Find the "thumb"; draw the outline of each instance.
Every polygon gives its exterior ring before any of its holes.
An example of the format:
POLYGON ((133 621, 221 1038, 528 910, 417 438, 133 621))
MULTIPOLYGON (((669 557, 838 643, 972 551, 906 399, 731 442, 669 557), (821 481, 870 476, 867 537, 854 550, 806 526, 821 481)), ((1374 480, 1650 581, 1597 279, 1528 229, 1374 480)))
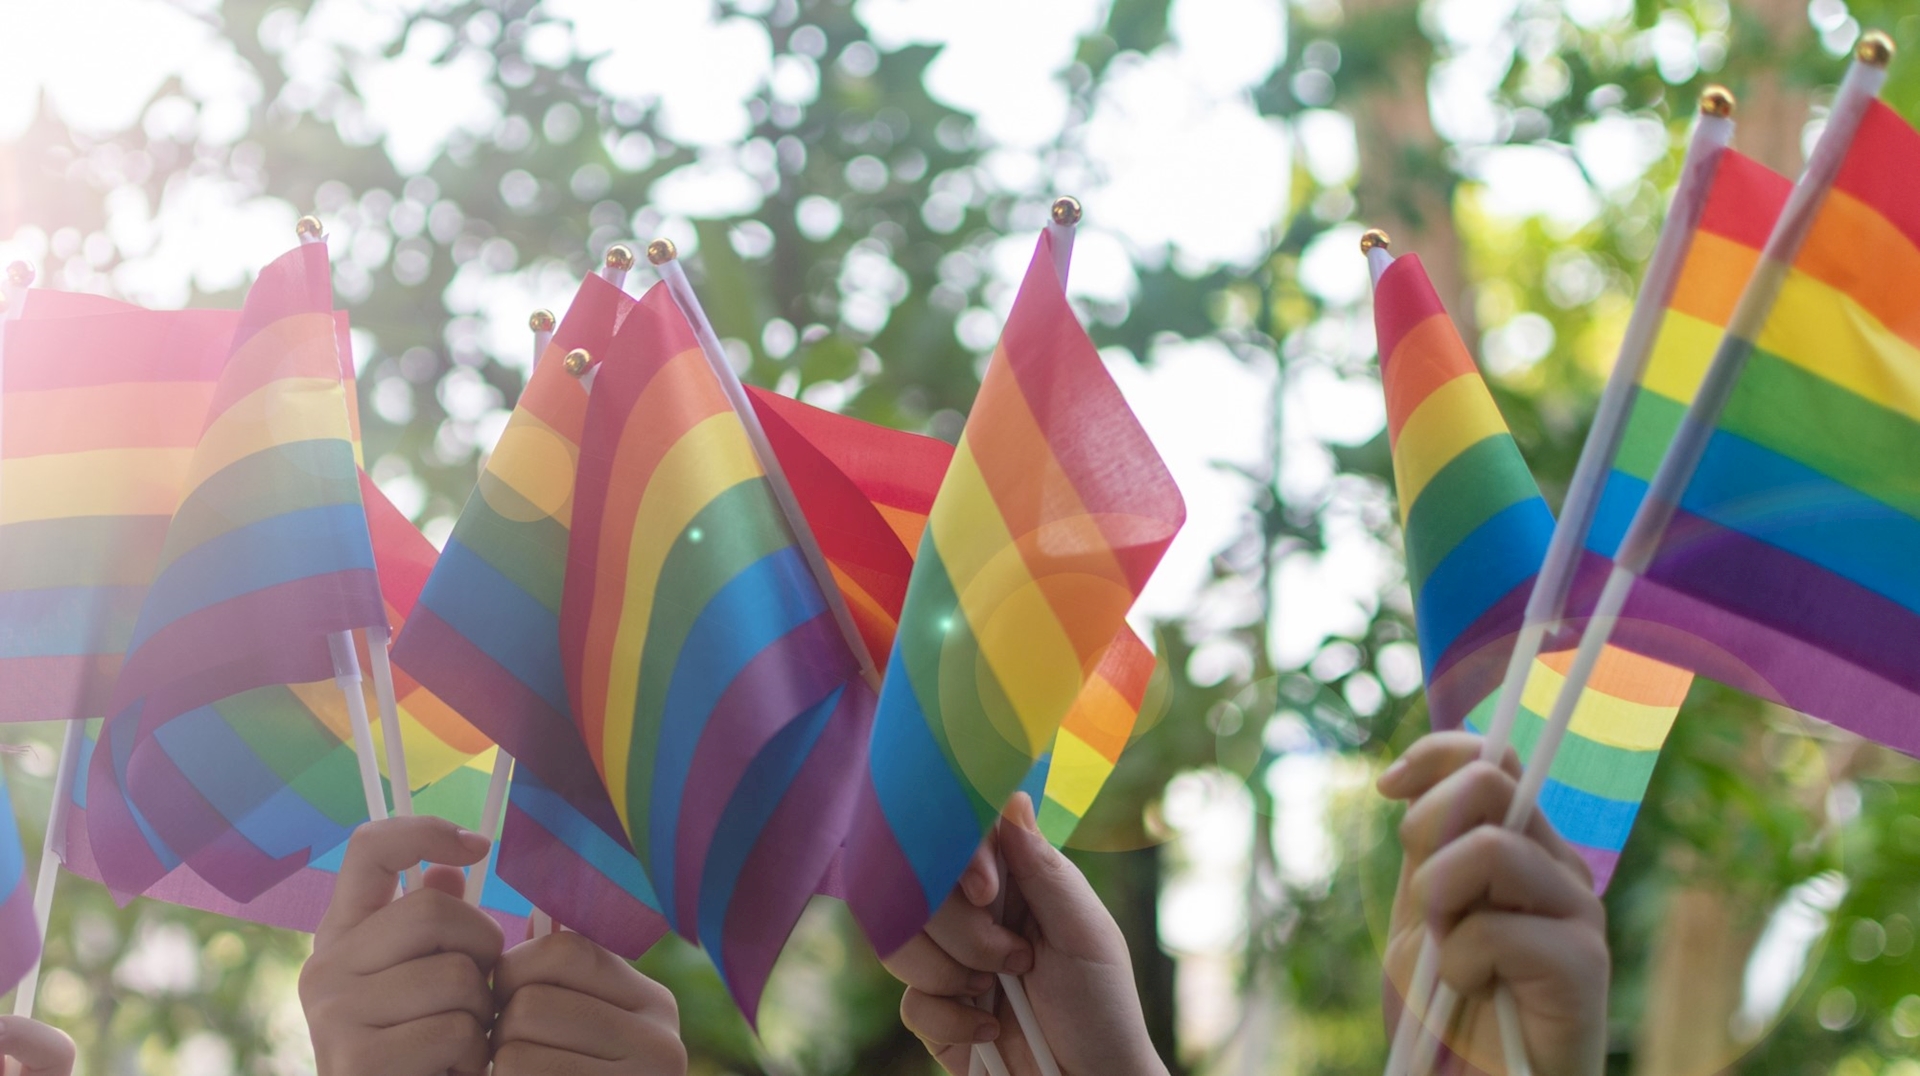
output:
POLYGON ((1030 799, 1023 793, 1017 794, 1000 826, 1000 838, 1010 881, 1018 888, 1027 906, 1027 913, 1051 946, 1073 957, 1109 963, 1116 958, 1115 947, 1125 947, 1114 921, 1079 869, 1039 833, 1030 799))
MULTIPOLYGON (((18 1063, 20 1076, 71 1076, 75 1060, 75 1045, 65 1034, 51 1027, 23 1016, 0 1017, 0 1057, 12 1058, 18 1063)), ((16 1070, 11 1064, 4 1068, 10 1073, 16 1070)))

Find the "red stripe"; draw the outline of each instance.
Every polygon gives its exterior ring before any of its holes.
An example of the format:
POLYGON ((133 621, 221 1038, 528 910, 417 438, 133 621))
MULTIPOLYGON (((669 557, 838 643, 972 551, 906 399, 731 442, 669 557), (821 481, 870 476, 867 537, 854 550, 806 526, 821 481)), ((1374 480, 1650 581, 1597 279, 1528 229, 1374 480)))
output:
POLYGON ((1833 185, 1837 189, 1846 191, 1885 217, 1912 243, 1920 247, 1920 199, 1915 196, 1915 184, 1920 181, 1920 133, 1882 101, 1872 101, 1833 185))
POLYGON ((138 382, 192 381, 213 382, 224 368, 239 313, 228 310, 199 310, 171 312, 148 312, 53 320, 25 320, 7 324, 4 385, 7 392, 36 391, 138 382))
POLYGON ((1763 249, 1792 189, 1792 181, 1734 150, 1726 149, 1720 156, 1699 228, 1756 250, 1763 249))
POLYGON ((1412 329, 1430 317, 1446 314, 1445 307, 1433 287, 1417 254, 1410 253, 1394 259, 1375 286, 1374 317, 1378 353, 1384 361, 1398 350, 1401 342, 1412 329))
MULTIPOLYGON (((746 387, 758 415, 769 427, 775 420, 801 438, 841 473, 871 502, 923 516, 929 513, 954 451, 954 446, 938 439, 879 426, 849 416, 833 413, 758 387, 746 387)), ((775 448, 785 462, 786 453, 777 443, 775 448)))
MULTIPOLYGON (((359 474, 360 487, 379 573, 383 598, 403 621, 412 612, 439 553, 412 522, 391 503, 363 469, 359 474)), ((390 622, 396 632, 401 626, 390 622)))

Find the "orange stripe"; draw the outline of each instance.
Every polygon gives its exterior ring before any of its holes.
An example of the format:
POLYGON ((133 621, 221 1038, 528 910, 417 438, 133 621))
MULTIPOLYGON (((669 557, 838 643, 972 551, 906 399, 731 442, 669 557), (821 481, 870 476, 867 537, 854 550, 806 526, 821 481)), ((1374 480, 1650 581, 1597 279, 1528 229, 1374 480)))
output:
POLYGON ((1760 252, 1756 249, 1712 233, 1696 232, 1669 303, 1670 308, 1722 328, 1729 322, 1740 295, 1760 258, 1760 252))
POLYGON ((430 733, 456 751, 470 755, 477 754, 492 745, 492 741, 473 727, 455 710, 436 696, 424 690, 418 690, 401 696, 398 706, 430 733))
POLYGON ((928 514, 889 506, 873 502, 876 509, 900 540, 910 557, 916 556, 927 524, 928 514))
MULTIPOLYGON (((1692 673, 1616 647, 1608 647, 1603 652, 1589 681, 1589 688, 1615 698, 1654 707, 1677 707, 1684 701, 1693 679, 1692 673)), ((1570 668, 1577 650, 1541 654, 1538 660, 1564 676, 1570 668)))
POLYGON ((584 425, 589 395, 578 379, 564 373, 561 360, 563 356, 550 347, 547 354, 542 356, 516 404, 516 408, 524 410, 538 418, 555 432, 577 443, 584 425))
POLYGON ((1920 287, 1920 249, 1880 213, 1845 191, 1831 191, 1796 260, 1794 267, 1845 293, 1892 332, 1920 348, 1920 303, 1914 299, 1920 287))
MULTIPOLYGON (((698 423, 730 407, 698 348, 684 351, 663 363, 642 391, 619 435, 612 472, 621 479, 608 484, 595 560, 595 590, 601 595, 625 595, 629 557, 640 506, 655 469, 670 449, 698 423)), ((604 728, 614 645, 624 604, 621 600, 592 602, 583 646, 581 721, 589 749, 604 772, 604 728)))
POLYGON ((4 399, 5 455, 11 458, 117 448, 190 448, 196 446, 215 387, 210 381, 135 383, 7 394, 4 399))
POLYGON ((1430 394, 1446 383, 1466 374, 1478 374, 1478 370, 1449 317, 1443 311, 1427 318, 1408 331, 1383 363, 1383 379, 1387 405, 1390 444, 1397 444, 1401 429, 1409 417, 1430 394))
POLYGON ((224 369, 207 409, 206 424, 210 426, 219 415, 269 384, 284 379, 306 379, 342 381, 331 313, 303 313, 285 316, 261 328, 237 348, 224 369))

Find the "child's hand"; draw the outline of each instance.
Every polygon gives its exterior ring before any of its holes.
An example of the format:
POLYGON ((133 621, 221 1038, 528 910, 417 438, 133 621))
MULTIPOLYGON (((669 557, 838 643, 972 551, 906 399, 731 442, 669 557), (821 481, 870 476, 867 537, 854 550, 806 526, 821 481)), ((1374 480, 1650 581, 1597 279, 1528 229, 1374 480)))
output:
POLYGON ((1039 835, 1030 800, 1019 794, 995 832, 1005 859, 1009 886, 1025 904, 1024 937, 994 923, 988 908, 1002 887, 989 849, 984 849, 923 933, 883 961, 890 971, 909 985, 902 1002, 902 1019, 950 1074, 966 1076, 973 1043, 995 1040, 1013 1074, 1038 1072, 1014 1015, 1002 996, 995 1015, 976 1010, 964 1000, 983 994, 994 985, 993 972, 1022 975, 1040 1027, 1066 1076, 1165 1074, 1148 1037, 1124 937, 1077 867, 1039 835))
POLYGON ((0 1058, 8 1059, 0 1063, 0 1071, 7 1076, 71 1076, 75 1061, 75 1048, 71 1039, 63 1033, 45 1024, 20 1016, 0 1016, 0 1058))
POLYGON ((300 973, 299 990, 321 1076, 359 1076, 376 1071, 391 1076, 437 1076, 442 1073, 484 1075, 489 1061, 487 1035, 496 1008, 487 980, 502 951, 502 932, 488 915, 460 899, 465 883, 457 867, 479 862, 486 855, 488 840, 435 817, 422 816, 367 823, 352 834, 330 905, 315 935, 314 953, 300 973), (424 886, 395 901, 398 873, 422 861, 448 865, 429 868, 424 886))
POLYGON ((1472 1008, 1466 1032, 1448 1044, 1479 1070, 1503 1071, 1492 993, 1496 983, 1508 986, 1518 1006, 1531 1065, 1542 1076, 1599 1074, 1604 1066, 1606 1005, 1610 963, 1605 940, 1605 914, 1586 864, 1536 810, 1524 835, 1499 828, 1518 783, 1519 763, 1510 750, 1501 767, 1477 761, 1481 740, 1466 733, 1442 733, 1424 737, 1379 779, 1379 790, 1391 799, 1414 800, 1400 828, 1404 860, 1392 916, 1388 954, 1389 975, 1404 997, 1426 926, 1441 939, 1441 978, 1472 1008))
POLYGON ((503 955, 496 972, 494 990, 500 1012, 492 1034, 494 1076, 530 1076, 558 1072, 631 1076, 684 1076, 689 1063, 680 1037, 677 1005, 671 993, 598 945, 575 933, 557 933, 520 944, 503 955))

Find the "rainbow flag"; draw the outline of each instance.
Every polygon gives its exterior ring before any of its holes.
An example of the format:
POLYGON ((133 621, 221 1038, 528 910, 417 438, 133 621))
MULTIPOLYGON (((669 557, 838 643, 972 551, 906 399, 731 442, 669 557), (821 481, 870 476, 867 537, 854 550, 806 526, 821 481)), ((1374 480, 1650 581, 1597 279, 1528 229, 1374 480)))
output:
POLYGON ((8 791, 4 766, 0 766, 0 996, 10 991, 33 965, 40 952, 40 934, 32 906, 33 888, 28 879, 25 857, 8 791))
POLYGON ((1133 735, 1155 667, 1155 653, 1131 628, 1122 626, 1063 719, 1051 750, 1037 814, 1042 834, 1055 845, 1064 847, 1108 780, 1133 735))
MULTIPOLYGON (((113 887, 135 893, 158 881, 181 858, 220 889, 245 900, 303 865, 320 842, 291 847, 233 824, 263 797, 285 794, 273 783, 245 786, 236 775, 207 772, 208 760, 241 749, 235 739, 256 736, 254 751, 269 750, 266 728, 293 741, 310 732, 311 715, 287 686, 331 677, 330 634, 384 622, 377 575, 358 483, 350 414, 345 398, 325 249, 315 244, 297 249, 266 267, 249 293, 197 444, 115 687, 93 774, 96 792, 105 781, 121 795, 95 797, 90 836, 113 887), (229 721, 225 706, 277 715, 271 720, 229 721)), ((306 818, 299 840, 319 842, 338 817, 321 810, 306 818)))
POLYGON ((1047 747, 1185 516, 1180 493, 1068 305, 1052 260, 1052 238, 1043 233, 924 531, 886 675, 847 851, 846 874, 854 911, 879 952, 891 952, 915 935, 955 884, 978 843, 1047 747))
POLYGON ((6 324, 5 363, 0 365, 0 544, 8 553, 0 562, 0 720, 70 720, 103 715, 144 599, 159 565, 167 528, 180 497, 238 318, 236 311, 152 312, 92 297, 81 304, 58 292, 30 291, 23 319, 6 324))
POLYGON ((933 501, 953 456, 953 446, 934 438, 890 429, 824 410, 757 387, 747 387, 748 396, 869 650, 875 658, 890 653, 914 560, 933 501))
POLYGON ((1920 302, 1920 207, 1910 188, 1920 169, 1920 135, 1885 104, 1873 102, 1849 145, 1832 187, 1817 203, 1803 242, 1759 260, 1754 283, 1778 282, 1779 291, 1755 339, 1727 341, 1735 381, 1674 515, 1626 605, 1626 616, 1679 628, 1678 639, 1657 655, 1912 754, 1920 753, 1920 556, 1920 302))
POLYGON ((628 838, 574 720, 561 655, 560 622, 579 450, 589 400, 585 387, 562 367, 561 357, 575 347, 606 356, 617 326, 634 309, 635 301, 599 277, 587 277, 535 369, 392 650, 395 664, 515 759, 512 802, 497 858, 499 875, 560 922, 615 952, 636 957, 663 933, 656 899, 642 872, 615 867, 609 844, 631 860, 628 838))
MULTIPOLYGON (((1406 555, 1434 727, 1486 730, 1527 598, 1551 536, 1554 521, 1485 384, 1415 255, 1394 260, 1376 283, 1375 316, 1406 555)), ((1541 794, 1541 810, 1592 867, 1597 887, 1604 890, 1629 833, 1677 711, 1691 683, 1691 673, 1609 646, 1581 702, 1541 794)), ((1573 654, 1543 653, 1532 665, 1511 741, 1523 760, 1531 755, 1573 654)))
POLYGON ((743 1010, 752 1015, 767 972, 838 845, 852 801, 849 783, 834 776, 852 765, 871 717, 872 695, 790 528, 747 430, 665 284, 657 284, 623 320, 607 352, 599 354, 580 454, 561 625, 562 650, 578 726, 669 924, 705 944, 743 1010), (830 747, 840 750, 838 762, 815 757, 830 747))
MULTIPOLYGON (((124 903, 138 896, 269 926, 313 933, 330 901, 345 849, 344 841, 325 850, 279 882, 248 900, 235 900, 184 864, 177 865, 159 880, 137 894, 119 891, 114 895, 124 903)), ((494 755, 490 751, 477 756, 436 783, 415 794, 416 813, 438 815, 472 830, 478 827, 494 755)), ((61 852, 62 865, 73 874, 107 884, 88 835, 87 805, 90 768, 100 721, 89 722, 76 775, 71 808, 61 852)), ((481 906, 501 925, 508 939, 523 938, 530 909, 526 899, 491 872, 481 906)), ((366 820, 363 798, 360 821, 366 820)))

